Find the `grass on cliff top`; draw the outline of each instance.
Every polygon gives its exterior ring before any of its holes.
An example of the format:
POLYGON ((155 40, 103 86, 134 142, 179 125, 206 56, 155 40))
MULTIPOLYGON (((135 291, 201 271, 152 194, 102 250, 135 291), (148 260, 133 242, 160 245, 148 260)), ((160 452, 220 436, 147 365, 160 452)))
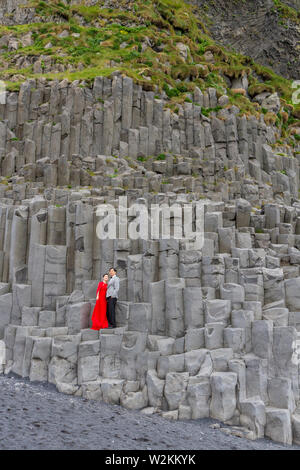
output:
POLYGON ((274 10, 278 12, 281 18, 285 19, 289 19, 298 24, 300 24, 300 11, 297 11, 293 8, 287 5, 280 0, 273 0, 274 6, 274 10))
POLYGON ((0 36, 11 34, 21 40, 17 51, 6 50, 0 57, 0 77, 6 81, 9 89, 16 90, 22 81, 28 78, 37 78, 42 76, 49 80, 67 78, 71 80, 83 80, 88 82, 100 75, 108 75, 115 70, 119 70, 150 90, 164 90, 174 104, 185 100, 185 93, 192 91, 196 85, 203 89, 211 86, 215 87, 220 95, 227 89, 231 103, 240 107, 242 113, 258 114, 258 106, 243 96, 231 94, 225 77, 238 78, 247 72, 250 82, 249 94, 265 91, 277 91, 287 105, 291 105, 292 90, 290 81, 278 76, 270 69, 257 65, 251 58, 227 50, 213 41, 209 35, 204 24, 194 13, 193 7, 182 0, 157 0, 115 1, 116 8, 103 8, 104 2, 100 1, 95 5, 87 7, 84 3, 73 5, 57 0, 30 0, 42 22, 27 25, 0 27, 0 36), (32 61, 40 59, 41 72, 35 73, 32 65, 27 64, 22 68, 16 66, 16 55, 25 57, 32 61), (32 31, 33 45, 22 47, 21 42, 23 35, 32 31), (178 43, 182 43, 188 47, 187 59, 183 58, 178 43), (213 55, 213 62, 208 62, 203 55, 209 50, 213 55), (48 59, 56 70, 48 70, 48 59), (58 37, 64 31, 68 32, 68 37, 58 37), (63 66, 65 70, 59 72, 59 66, 63 66))

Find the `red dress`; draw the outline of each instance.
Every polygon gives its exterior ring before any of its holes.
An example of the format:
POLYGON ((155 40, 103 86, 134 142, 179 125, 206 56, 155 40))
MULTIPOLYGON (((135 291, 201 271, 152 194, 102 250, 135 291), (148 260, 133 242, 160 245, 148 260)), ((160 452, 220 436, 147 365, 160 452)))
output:
POLYGON ((108 322, 106 314, 107 307, 106 294, 107 288, 107 284, 103 282, 100 282, 97 289, 98 298, 96 301, 91 320, 92 320, 92 325, 91 329, 97 330, 108 327, 108 322))

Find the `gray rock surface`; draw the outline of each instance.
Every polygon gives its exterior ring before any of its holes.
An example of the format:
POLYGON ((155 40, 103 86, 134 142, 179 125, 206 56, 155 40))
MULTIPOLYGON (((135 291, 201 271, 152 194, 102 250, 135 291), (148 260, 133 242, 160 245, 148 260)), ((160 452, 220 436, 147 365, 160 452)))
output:
MULTIPOLYGON (((266 436, 285 444, 299 441, 299 341, 300 327, 298 286, 300 282, 299 221, 300 217, 299 186, 299 146, 292 149, 284 143, 282 153, 273 146, 280 130, 258 118, 241 118, 234 107, 224 108, 208 117, 202 115, 197 104, 203 98, 208 106, 216 106, 216 91, 211 87, 202 97, 197 89, 191 103, 180 104, 177 116, 165 109, 166 102, 116 72, 115 77, 96 77, 92 89, 67 82, 30 80, 22 84, 15 109, 10 106, 13 96, 9 93, 7 105, 0 105, 0 148, 4 149, 1 165, 0 215, 0 340, 2 345, 0 373, 12 372, 32 381, 48 382, 65 394, 108 403, 174 420, 194 420, 214 417, 233 427, 231 431, 254 440, 266 436), (105 203, 117 208, 116 215, 120 216, 118 197, 126 195, 130 206, 131 231, 139 225, 139 211, 151 204, 177 204, 180 210, 187 202, 193 206, 192 220, 203 233, 203 244, 200 248, 194 241, 164 237, 162 232, 149 240, 146 224, 142 224, 143 239, 125 238, 117 232, 109 239, 102 239, 97 207, 105 203), (117 328, 98 332, 90 329, 98 282, 111 266, 116 266, 120 279, 120 290, 116 313, 117 328), (31 117, 35 87, 42 90, 43 101, 31 117), (202 226, 196 218, 198 201, 205 202, 202 226), (99 111, 99 97, 103 102, 103 111, 99 111)), ((171 224, 180 219, 181 211, 164 216, 171 224)))
MULTIPOLYGON (((261 64, 272 68, 278 73, 289 78, 299 79, 299 55, 295 49, 295 45, 299 39, 299 29, 296 21, 293 21, 289 18, 282 19, 280 12, 272 0, 250 0, 245 3, 229 4, 226 0, 222 0, 217 2, 206 2, 203 0, 191 0, 192 3, 202 9, 206 7, 205 11, 210 20, 210 24, 209 28, 210 32, 215 39, 225 45, 229 45, 233 47, 241 53, 248 55, 261 64)), ((299 0, 284 0, 280 3, 284 6, 289 6, 295 9, 295 13, 299 12, 300 6, 299 0)))

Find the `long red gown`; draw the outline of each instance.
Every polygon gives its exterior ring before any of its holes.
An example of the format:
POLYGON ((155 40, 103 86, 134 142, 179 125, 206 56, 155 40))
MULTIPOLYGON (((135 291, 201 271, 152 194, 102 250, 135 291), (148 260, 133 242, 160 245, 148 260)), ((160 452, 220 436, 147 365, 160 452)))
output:
POLYGON ((97 290, 97 295, 99 292, 99 295, 94 308, 91 320, 92 320, 92 325, 91 329, 97 330, 108 327, 108 322, 106 313, 107 309, 106 293, 107 289, 107 284, 103 282, 99 282, 97 290))

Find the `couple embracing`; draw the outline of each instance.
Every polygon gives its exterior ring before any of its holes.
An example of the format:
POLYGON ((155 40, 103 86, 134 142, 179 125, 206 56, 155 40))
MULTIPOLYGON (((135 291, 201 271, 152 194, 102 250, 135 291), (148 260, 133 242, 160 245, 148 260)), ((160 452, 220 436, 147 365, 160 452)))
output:
POLYGON ((118 294, 120 283, 117 273, 116 269, 110 267, 109 274, 104 274, 103 277, 102 282, 99 283, 97 290, 96 304, 95 305, 92 316, 92 325, 91 329, 98 330, 105 328, 116 328, 115 310, 118 294))

